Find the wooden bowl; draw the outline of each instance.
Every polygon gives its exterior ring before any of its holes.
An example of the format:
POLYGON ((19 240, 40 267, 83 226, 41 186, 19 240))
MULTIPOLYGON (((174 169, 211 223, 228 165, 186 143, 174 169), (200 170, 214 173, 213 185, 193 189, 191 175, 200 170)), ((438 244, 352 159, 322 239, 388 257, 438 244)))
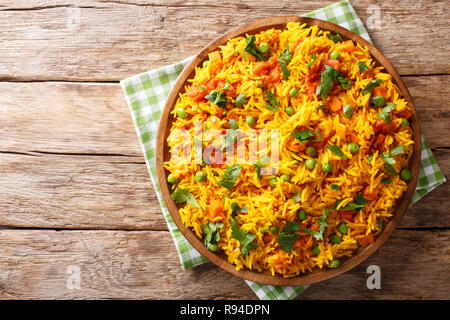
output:
POLYGON ((175 223, 188 242, 201 254, 222 269, 236 276, 259 283, 282 286, 291 285, 303 285, 318 282, 335 277, 357 266, 369 257, 387 240, 399 223, 411 201, 419 175, 421 150, 421 133, 418 118, 411 96, 397 71, 384 55, 373 45, 356 34, 335 24, 316 19, 293 16, 286 16, 261 19, 230 31, 209 44, 201 51, 183 71, 171 91, 162 114, 156 141, 156 154, 157 174, 163 198, 168 209, 175 223), (352 257, 347 258, 338 269, 315 269, 311 272, 287 279, 277 275, 273 276, 267 271, 262 273, 248 270, 235 271, 235 266, 229 263, 224 253, 215 253, 208 250, 202 241, 189 229, 182 222, 177 207, 171 197, 167 181, 168 172, 163 168, 163 162, 168 161, 170 154, 166 142, 174 117, 169 113, 175 104, 180 93, 184 92, 187 79, 193 78, 195 71, 195 67, 207 59, 210 52, 217 50, 219 46, 224 45, 229 39, 248 34, 255 34, 270 28, 284 29, 288 22, 298 22, 305 23, 309 26, 316 25, 323 30, 339 33, 345 40, 350 39, 364 46, 368 47, 371 54, 392 76, 399 89, 413 111, 413 115, 410 122, 413 132, 414 145, 409 167, 413 175, 409 182, 407 190, 397 202, 393 217, 378 236, 374 243, 364 248, 359 248, 352 257))

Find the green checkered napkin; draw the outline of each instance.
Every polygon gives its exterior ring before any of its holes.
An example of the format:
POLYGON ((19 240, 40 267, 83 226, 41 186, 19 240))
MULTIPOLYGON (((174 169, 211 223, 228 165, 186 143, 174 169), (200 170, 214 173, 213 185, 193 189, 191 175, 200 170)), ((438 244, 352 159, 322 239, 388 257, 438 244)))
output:
MULTIPOLYGON (((202 256, 190 245, 177 228, 168 211, 162 199, 156 173, 155 152, 155 142, 160 116, 167 97, 178 76, 186 65, 191 61, 192 57, 179 63, 143 73, 121 81, 121 85, 124 91, 145 158, 147 167, 149 171, 168 226, 174 240, 183 268, 187 269, 205 262, 208 260, 202 256)), ((304 16, 326 20, 353 31, 370 42, 370 37, 349 1, 345 0, 307 14, 304 16)), ((436 162, 427 143, 422 136, 422 156, 420 176, 412 202, 414 203, 446 180, 436 162)), ((278 299, 282 300, 293 299, 309 286, 278 287, 256 283, 245 280, 259 298, 273 300, 278 299)))

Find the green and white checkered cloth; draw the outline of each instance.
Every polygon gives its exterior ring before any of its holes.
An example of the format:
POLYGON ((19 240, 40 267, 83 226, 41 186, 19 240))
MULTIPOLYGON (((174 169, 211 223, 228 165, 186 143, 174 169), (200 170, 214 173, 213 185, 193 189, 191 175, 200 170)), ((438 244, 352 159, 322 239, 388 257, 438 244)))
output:
MULTIPOLYGON (((149 171, 169 229, 173 237, 183 269, 188 269, 208 261, 202 256, 190 245, 177 228, 168 211, 162 199, 156 173, 155 152, 155 140, 161 113, 168 95, 178 76, 186 65, 191 61, 192 56, 181 62, 158 69, 152 70, 126 79, 121 82, 145 158, 147 167, 149 171)), ((370 37, 349 1, 345 0, 309 13, 305 16, 329 21, 351 30, 370 42, 370 37)), ((426 194, 445 181, 444 177, 435 160, 427 143, 422 137, 423 146, 421 168, 419 179, 412 203, 417 201, 426 194)), ((293 299, 305 290, 309 286, 278 287, 245 281, 260 299, 279 300, 293 299)))

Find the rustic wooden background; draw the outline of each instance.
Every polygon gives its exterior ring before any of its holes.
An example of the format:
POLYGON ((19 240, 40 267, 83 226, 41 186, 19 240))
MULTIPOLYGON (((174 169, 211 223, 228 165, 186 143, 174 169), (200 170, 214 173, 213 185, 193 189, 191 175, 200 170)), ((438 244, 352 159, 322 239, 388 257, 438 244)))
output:
MULTIPOLYGON (((162 216, 144 161, 126 104, 118 81, 134 74, 175 62, 191 55, 225 31, 258 18, 274 15, 299 15, 334 2, 310 0, 247 1, 227 0, 216 1, 140 0, 83 1, 71 0, 1 0, 0 5, 0 194, 0 299, 126 298, 173 299, 256 299, 255 295, 242 280, 229 275, 209 263, 187 271, 182 271, 172 240, 162 216), (81 274, 80 290, 67 288, 68 270, 70 265, 79 266, 81 274)), ((353 5, 367 27, 376 17, 375 4, 380 9, 379 24, 368 30, 373 40, 398 69, 410 90, 418 110, 422 128, 445 175, 450 175, 449 111, 450 59, 450 25, 447 1, 426 0, 394 1, 354 0, 353 5)), ((336 278, 310 287, 299 299, 413 299, 450 299, 449 249, 450 221, 449 183, 428 195, 408 211, 401 224, 389 240, 374 256, 354 270, 336 278), (366 267, 372 264, 380 265, 382 274, 382 290, 366 289, 366 267)))

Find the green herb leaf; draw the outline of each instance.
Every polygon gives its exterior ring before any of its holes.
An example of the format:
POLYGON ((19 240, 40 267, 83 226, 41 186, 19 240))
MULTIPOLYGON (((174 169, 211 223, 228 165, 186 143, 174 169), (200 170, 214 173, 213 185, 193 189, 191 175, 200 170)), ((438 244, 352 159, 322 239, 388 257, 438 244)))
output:
POLYGON ((321 96, 323 100, 327 100, 326 99, 333 85, 333 81, 339 79, 337 78, 343 75, 339 72, 339 71, 328 65, 325 65, 326 70, 321 73, 321 82, 320 86, 317 87, 316 94, 321 96))
POLYGON ((296 139, 303 143, 310 141, 310 138, 314 137, 314 132, 310 130, 304 130, 298 131, 300 130, 294 130, 291 135, 296 139))
MULTIPOLYGON (((205 235, 204 243, 209 250, 215 246, 217 249, 217 245, 220 239, 220 229, 224 226, 223 222, 220 221, 215 224, 211 222, 210 221, 207 225, 203 224, 201 226, 202 230, 205 235)), ((215 251, 217 250, 212 250, 215 251)))
POLYGON ((295 242, 298 238, 298 235, 294 233, 287 233, 289 234, 284 233, 280 233, 278 236, 278 243, 280 247, 280 249, 287 253, 288 253, 292 252, 293 246, 295 242))
POLYGON ((385 106, 377 116, 377 118, 379 118, 385 120, 385 121, 388 125, 390 122, 391 117, 390 116, 390 112, 394 110, 396 106, 396 104, 394 103, 390 103, 386 106, 385 106))
POLYGON ((223 177, 218 183, 224 187, 229 190, 231 190, 234 186, 240 173, 241 169, 240 165, 233 165, 229 167, 228 167, 225 172, 223 177))
POLYGON ((318 222, 319 226, 319 231, 313 230, 309 228, 305 228, 304 227, 303 232, 311 235, 317 240, 323 240, 323 234, 325 230, 328 225, 326 222, 327 217, 330 210, 329 209, 325 209, 327 210, 321 215, 318 222))
POLYGON ((357 64, 359 69, 359 72, 362 73, 369 70, 368 66, 361 61, 360 60, 357 64))
POLYGON ((300 226, 300 225, 294 222, 288 221, 287 220, 286 225, 281 232, 284 233, 290 233, 299 230, 300 226))
POLYGON ((241 208, 238 204, 237 202, 234 202, 230 204, 232 211, 231 217, 233 217, 233 218, 239 213, 244 213, 248 211, 248 208, 246 207, 241 208))
POLYGON ((292 54, 289 47, 289 44, 287 44, 286 50, 282 53, 280 54, 279 59, 282 59, 285 63, 287 65, 289 64, 292 58, 292 54))
POLYGON ((335 191, 339 190, 339 185, 335 184, 331 184, 331 188, 334 192, 335 191))
POLYGON ((224 79, 226 80, 226 84, 225 85, 221 90, 228 90, 230 86, 230 82, 229 82, 228 78, 224 79))
POLYGON ((225 109, 225 107, 227 103, 226 95, 222 92, 219 92, 215 90, 212 90, 205 98, 211 101, 211 103, 213 103, 217 105, 219 107, 223 109, 225 109))
POLYGON ((248 254, 250 250, 256 249, 259 246, 255 243, 253 243, 253 241, 256 237, 256 235, 249 232, 245 230, 240 229, 239 226, 238 222, 236 218, 233 218, 230 222, 230 224, 232 232, 232 237, 240 242, 240 246, 241 254, 244 257, 248 254))
POLYGON ((194 208, 199 208, 199 206, 194 196, 188 189, 178 188, 171 194, 171 197, 174 201, 175 203, 179 204, 187 202, 188 203, 194 208))
POLYGON ((380 154, 380 156, 386 163, 391 165, 395 164, 395 159, 394 159, 388 155, 384 154, 380 154))
POLYGON ((311 68, 314 64, 316 61, 318 57, 316 54, 311 54, 311 56, 310 56, 312 60, 311 61, 307 66, 308 69, 312 69, 311 68))
POLYGON ((327 148, 328 149, 332 152, 338 156, 342 159, 344 160, 348 158, 346 156, 343 152, 339 147, 340 146, 334 145, 328 145, 327 148))
POLYGON ((392 166, 391 164, 387 163, 385 164, 385 168, 389 175, 392 175, 390 176, 395 177, 398 173, 392 166))
POLYGON ((343 77, 339 76, 337 79, 339 83, 340 83, 343 90, 347 90, 351 88, 352 84, 352 82, 350 80, 346 79, 343 77))
POLYGON ((301 193, 298 191, 297 191, 292 198, 293 201, 297 202, 301 202, 301 193))
POLYGON ((285 80, 287 81, 289 79, 290 73, 290 72, 287 67, 286 63, 283 59, 279 58, 277 60, 279 64, 285 80))
POLYGON ((273 111, 277 111, 279 109, 278 106, 278 99, 276 98, 275 97, 273 93, 269 91, 266 91, 266 96, 269 102, 268 104, 266 101, 266 106, 269 110, 273 111))
POLYGON ((246 38, 246 47, 244 48, 244 52, 247 52, 251 54, 257 58, 260 61, 266 60, 266 56, 260 52, 255 43, 256 38, 255 35, 252 35, 246 38))
POLYGON ((389 178, 383 178, 381 181, 382 184, 388 185, 393 183, 393 181, 389 178))
POLYGON ((342 41, 343 41, 343 39, 339 33, 334 34, 334 35, 330 33, 326 36, 335 43, 342 41))
POLYGON ((371 94, 373 89, 380 86, 383 81, 379 79, 374 79, 376 80, 371 80, 361 92, 364 96, 365 95, 369 93, 371 94))
POLYGON ((270 157, 269 156, 265 156, 265 157, 259 160, 258 160, 254 163, 255 171, 257 175, 258 180, 261 180, 262 176, 261 175, 261 170, 264 166, 268 165, 270 161, 270 157))
POLYGON ((234 104, 234 105, 238 107, 242 106, 247 103, 247 99, 246 94, 242 93, 240 93, 236 98, 234 104))
POLYGON ((406 148, 405 146, 399 145, 395 147, 393 147, 390 151, 390 156, 393 156, 398 155, 403 153, 406 148))
POLYGON ((353 107, 350 105, 344 105, 343 110, 343 111, 345 118, 350 119, 351 119, 354 111, 353 107))

